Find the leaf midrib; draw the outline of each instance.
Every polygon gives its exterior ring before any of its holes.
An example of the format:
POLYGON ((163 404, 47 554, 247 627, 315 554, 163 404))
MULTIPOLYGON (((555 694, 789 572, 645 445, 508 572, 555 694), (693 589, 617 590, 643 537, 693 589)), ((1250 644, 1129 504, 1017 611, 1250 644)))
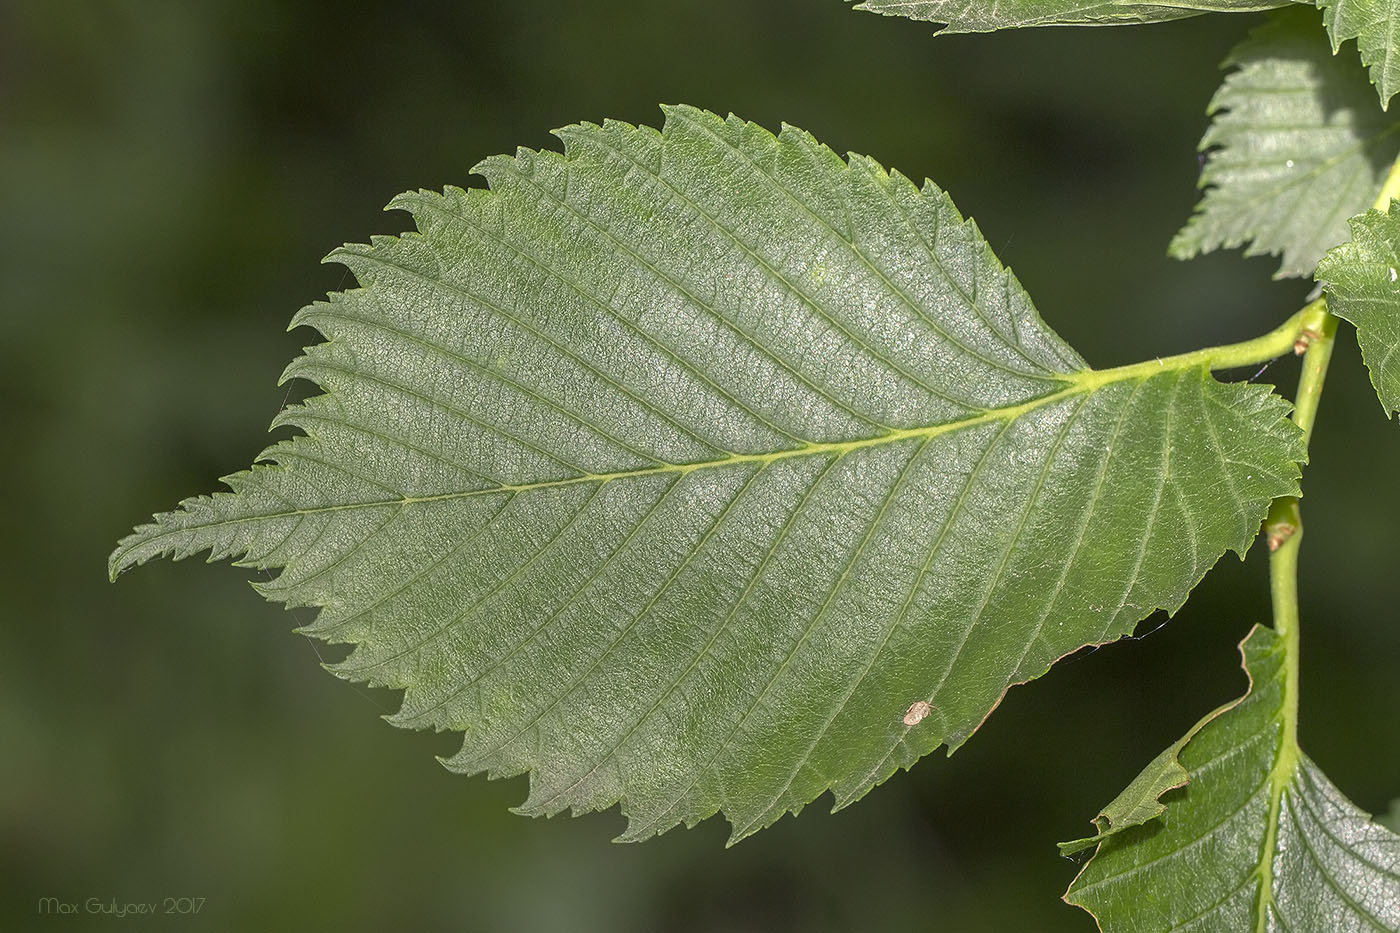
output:
POLYGON ((754 463, 765 465, 795 457, 835 454, 839 457, 851 451, 917 439, 928 439, 985 424, 1013 420, 1035 410, 1081 394, 1091 393, 1108 385, 1138 380, 1143 383, 1158 375, 1197 368, 1205 370, 1231 365, 1235 361, 1217 357, 1218 348, 1100 370, 1088 368, 1059 376, 1064 388, 1015 405, 986 411, 968 417, 927 426, 895 430, 870 437, 843 441, 809 443, 788 449, 756 454, 737 454, 706 461, 650 467, 606 473, 582 473, 578 475, 521 484, 505 484, 426 496, 412 496, 264 512, 211 522, 183 524, 146 537, 115 553, 110 560, 113 576, 127 567, 127 557, 138 544, 146 546, 187 532, 193 528, 214 529, 274 519, 366 509, 403 508, 410 505, 448 501, 492 494, 513 495, 534 490, 674 473, 679 477, 694 471, 754 463))
MULTIPOLYGON (((896 430, 869 437, 844 441, 818 442, 766 453, 736 454, 719 459, 680 464, 671 464, 605 473, 582 472, 578 475, 518 484, 503 483, 487 488, 456 491, 428 496, 408 496, 265 512, 193 525, 186 525, 143 539, 142 545, 185 532, 191 527, 217 528, 270 519, 365 509, 397 507, 497 494, 509 494, 595 482, 604 482, 669 473, 686 474, 697 470, 722 468, 749 463, 766 464, 795 457, 838 454, 910 440, 930 438, 1002 420, 1012 420, 1030 412, 1082 393, 1091 393, 1107 385, 1138 379, 1144 382, 1160 373, 1175 372, 1203 365, 1199 359, 1182 359, 1182 365, 1171 366, 1169 360, 1157 360, 1104 370, 1085 370, 1064 376, 1065 388, 1016 405, 990 410, 965 418, 933 425, 896 430)), ((124 551, 114 555, 114 564, 119 564, 124 551)))
MULTIPOLYGON (((855 450, 914 439, 925 439, 992 422, 1009 420, 1080 393, 1090 393, 1108 385, 1137 379, 1144 382, 1159 374, 1197 369, 1202 371, 1246 365, 1279 355, 1295 339, 1301 312, 1272 332, 1244 343, 1216 347, 1100 370, 1087 368, 1054 376, 1063 388, 1014 405, 981 411, 971 416, 926 426, 893 430, 869 437, 845 441, 816 442, 767 453, 730 455, 719 459, 604 473, 580 472, 576 475, 522 484, 499 484, 491 487, 417 497, 412 496, 264 512, 207 522, 189 522, 154 533, 149 525, 131 537, 132 543, 115 551, 108 561, 112 578, 128 567, 127 557, 139 544, 147 549, 156 542, 183 534, 194 528, 215 529, 271 519, 364 509, 387 508, 497 494, 511 494, 539 489, 671 473, 682 475, 701 469, 718 468, 747 463, 766 464, 793 457, 835 453, 839 455, 855 450)), ((278 419, 277 424, 298 424, 293 416, 278 419)), ((245 482, 256 473, 256 469, 240 475, 245 482)), ((264 454, 264 459, 276 456, 276 447, 264 454)))

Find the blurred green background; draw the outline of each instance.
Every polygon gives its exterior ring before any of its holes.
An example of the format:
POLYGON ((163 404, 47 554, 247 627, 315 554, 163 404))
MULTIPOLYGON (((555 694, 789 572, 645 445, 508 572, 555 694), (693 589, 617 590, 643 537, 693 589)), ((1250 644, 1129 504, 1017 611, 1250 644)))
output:
MULTIPOLYGON (((1257 18, 1220 16, 1136 29, 1050 30, 934 40, 930 26, 854 12, 839 0, 707 0, 349 5, 341 2, 6 0, 0 9, 0 415, 5 430, 0 725, 0 928, 376 929, 506 931, 1093 930, 1090 917, 1057 901, 1076 869, 1052 844, 1086 833, 1090 816, 1199 716, 1243 689, 1235 643, 1268 613, 1262 554, 1225 558, 1178 617, 1149 637, 1074 657, 1042 681, 1015 689, 980 734, 950 761, 935 755, 835 816, 819 803, 727 852, 719 819, 636 846, 613 845, 618 813, 538 822, 508 814, 526 783, 452 777, 431 756, 456 749, 453 737, 398 732, 377 719, 396 699, 333 679, 284 611, 257 598, 238 568, 160 562, 107 584, 104 557, 131 525, 251 461, 286 394, 275 377, 311 334, 282 330, 297 307, 347 283, 344 270, 317 262, 334 245, 404 228, 379 207, 401 189, 467 183, 475 160, 520 145, 551 146, 550 127, 607 116, 656 124, 658 102, 688 102, 776 127, 783 120, 946 188, 1025 283, 1046 318, 1095 365, 1118 364, 1262 333, 1302 303, 1308 284, 1270 282, 1273 261, 1220 254, 1185 265, 1165 258, 1165 244, 1194 204, 1198 141, 1221 59, 1257 18), (38 899, 129 901, 206 897, 196 918, 39 918, 38 899)), ((1308 751, 1364 809, 1383 812, 1400 788, 1395 494, 1400 432, 1385 422, 1345 329, 1307 472, 1302 735, 1308 751)), ((1263 376, 1291 387, 1297 365, 1283 362, 1263 376)))

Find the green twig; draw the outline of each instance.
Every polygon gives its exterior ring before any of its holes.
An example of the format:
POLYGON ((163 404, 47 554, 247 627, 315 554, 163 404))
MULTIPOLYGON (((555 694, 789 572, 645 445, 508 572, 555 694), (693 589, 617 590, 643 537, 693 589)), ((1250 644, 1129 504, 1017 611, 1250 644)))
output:
MULTIPOLYGON (((1275 629, 1283 639, 1287 655, 1285 693, 1285 747, 1296 750, 1298 651, 1297 551, 1300 545, 1302 526, 1298 498, 1282 497, 1272 503, 1265 527, 1271 555, 1271 586, 1275 629)), ((1328 312, 1325 297, 1320 297, 1292 317, 1283 327, 1300 320, 1301 334, 1295 348, 1305 356, 1295 401, 1293 420, 1304 431, 1305 445, 1310 441, 1328 368, 1331 360, 1339 319, 1328 312)), ((1393 198, 1400 196, 1400 158, 1396 158, 1374 203, 1375 210, 1388 210, 1393 198)))
MULTIPOLYGON (((1298 497, 1281 497, 1272 503, 1264 526, 1270 553, 1270 575, 1274 627, 1285 651, 1282 721, 1279 752, 1271 772, 1271 819, 1260 859, 1259 916, 1262 930, 1265 908, 1272 899, 1272 870, 1283 793, 1293 778, 1301 756, 1297 738, 1299 695, 1299 644, 1298 554, 1302 537, 1302 524, 1298 497)), ((1298 313, 1307 316, 1295 350, 1306 353, 1295 399, 1294 421, 1304 432, 1305 447, 1310 441, 1327 372, 1331 360, 1339 319, 1328 312, 1324 295, 1298 313)), ((1393 199, 1400 198, 1400 158, 1396 158, 1372 208, 1387 212, 1393 199)))
MULTIPOLYGON (((1282 497, 1272 504, 1265 526, 1271 553, 1271 574, 1275 628, 1284 639, 1290 658, 1287 690, 1291 712, 1286 718, 1290 733, 1296 736, 1296 641, 1298 616, 1296 569, 1302 527, 1297 497, 1282 497)), ((1305 447, 1310 440, 1334 346, 1339 319, 1328 312, 1325 296, 1317 299, 1291 317, 1280 329, 1297 328, 1300 332, 1294 350, 1306 354, 1296 396, 1293 420, 1304 431, 1305 447)), ((1388 210, 1393 198, 1400 197, 1400 157, 1392 165, 1373 206, 1377 210, 1388 210)))
POLYGON ((1278 358, 1292 351, 1301 353, 1311 339, 1309 335, 1322 327, 1328 315, 1324 304, 1319 300, 1300 309, 1277 328, 1261 336, 1238 343, 1209 347, 1181 354, 1101 370, 1089 369, 1071 376, 1076 385, 1091 387, 1132 378, 1146 377, 1163 370, 1189 369, 1202 364, 1214 371, 1254 365, 1278 358))
POLYGON ((1334 345, 1339 319, 1328 312, 1325 297, 1321 297, 1305 308, 1307 319, 1295 349, 1306 351, 1296 397, 1293 420, 1304 431, 1305 445, 1309 443, 1334 345))
POLYGON ((1373 205, 1373 209, 1381 211, 1388 211, 1391 199, 1400 198, 1400 157, 1392 165, 1388 175, 1373 205))

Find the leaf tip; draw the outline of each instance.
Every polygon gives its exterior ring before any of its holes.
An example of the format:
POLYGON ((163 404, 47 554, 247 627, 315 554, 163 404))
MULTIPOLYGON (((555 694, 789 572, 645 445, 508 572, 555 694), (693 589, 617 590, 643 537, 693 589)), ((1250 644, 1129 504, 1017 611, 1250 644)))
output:
POLYGON ((1056 843, 1061 856, 1068 858, 1086 849, 1096 845, 1104 839, 1103 832, 1094 836, 1056 843))
POLYGON ((115 583, 120 574, 128 568, 122 557, 123 547, 120 543, 118 546, 108 557, 107 566, 109 582, 115 583))
MULTIPOLYGON (((149 538, 152 531, 159 530, 155 522, 136 526, 129 534, 120 539, 112 553, 108 557, 107 566, 109 582, 115 582, 120 575, 144 562, 151 557, 164 552, 141 552, 138 547, 149 538)), ((161 516, 153 516, 156 522, 160 522, 161 516)))

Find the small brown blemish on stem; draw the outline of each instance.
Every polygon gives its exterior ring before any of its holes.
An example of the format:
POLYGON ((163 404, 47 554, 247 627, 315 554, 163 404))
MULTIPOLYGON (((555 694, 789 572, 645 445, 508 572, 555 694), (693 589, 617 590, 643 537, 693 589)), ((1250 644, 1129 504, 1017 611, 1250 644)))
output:
POLYGON ((911 727, 916 725, 931 713, 932 707, 928 702, 920 700, 912 704, 905 713, 903 719, 904 724, 911 727))
POLYGON ((1304 329, 1295 341, 1293 348, 1295 355, 1301 355, 1305 353, 1313 341, 1320 338, 1322 335, 1311 329, 1304 329))
POLYGON ((1279 523, 1269 526, 1267 534, 1267 541, 1270 552, 1275 552, 1296 533, 1297 529, 1295 525, 1287 523, 1279 523))

